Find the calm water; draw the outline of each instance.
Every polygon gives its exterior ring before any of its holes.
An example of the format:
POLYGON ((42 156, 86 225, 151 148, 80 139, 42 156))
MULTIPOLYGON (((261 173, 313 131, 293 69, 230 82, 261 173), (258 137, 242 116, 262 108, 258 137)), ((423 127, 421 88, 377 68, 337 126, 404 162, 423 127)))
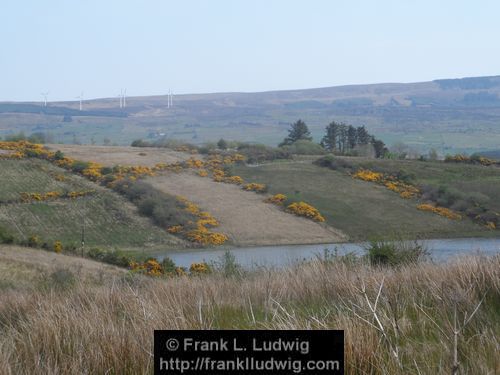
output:
MULTIPOLYGON (((194 262, 208 261, 216 261, 223 255, 226 250, 230 250, 234 255, 238 263, 246 267, 259 266, 269 266, 280 267, 289 265, 301 260, 310 259, 322 254, 325 248, 332 249, 337 248, 339 254, 345 254, 351 252, 358 254, 364 254, 363 243, 350 243, 345 244, 301 245, 284 245, 253 247, 247 247, 223 249, 210 249, 191 251, 173 252, 157 254, 157 258, 161 260, 164 256, 168 256, 179 266, 187 267, 194 262)), ((454 256, 472 254, 478 251, 490 255, 500 252, 500 239, 468 238, 464 239, 438 239, 421 241, 431 254, 432 260, 443 261, 454 256)))

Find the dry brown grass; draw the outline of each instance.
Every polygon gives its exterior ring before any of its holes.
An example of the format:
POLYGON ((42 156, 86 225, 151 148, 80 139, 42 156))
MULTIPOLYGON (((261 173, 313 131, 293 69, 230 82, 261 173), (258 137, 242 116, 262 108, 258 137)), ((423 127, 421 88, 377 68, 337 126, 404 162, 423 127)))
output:
POLYGON ((280 271, 263 270, 236 278, 217 275, 164 280, 141 277, 117 278, 90 285, 79 282, 70 290, 55 292, 51 289, 36 293, 20 290, 8 291, 0 295, 0 374, 152 374, 153 329, 215 329, 219 328, 268 329, 344 329, 346 333, 346 374, 450 374, 452 365, 451 319, 456 305, 460 320, 479 305, 479 309, 459 338, 460 374, 495 374, 500 370, 498 356, 500 328, 499 306, 500 296, 500 256, 485 258, 477 256, 457 260, 447 264, 421 264, 398 269, 379 269, 360 264, 352 265, 341 262, 315 262, 280 271), (373 326, 375 319, 367 308, 367 301, 375 302, 380 289, 376 312, 387 333, 387 340, 373 326), (391 353, 390 348, 398 349, 399 360, 391 353), (366 287, 366 296, 361 291, 363 283, 366 287))
POLYGON ((266 197, 255 193, 243 191, 241 187, 229 184, 215 182, 208 178, 200 177, 188 172, 150 178, 148 181, 152 186, 169 194, 184 196, 212 214, 220 222, 220 226, 217 230, 229 236, 231 242, 239 246, 250 245, 328 243, 345 241, 346 237, 342 232, 326 225, 318 223, 286 213, 274 205, 263 202, 266 197))
POLYGON ((53 150, 60 150, 67 156, 77 160, 97 162, 105 166, 124 165, 137 165, 152 166, 158 163, 172 163, 187 160, 191 155, 186 153, 174 151, 164 148, 141 148, 125 146, 107 146, 85 145, 51 144, 46 146, 53 150))

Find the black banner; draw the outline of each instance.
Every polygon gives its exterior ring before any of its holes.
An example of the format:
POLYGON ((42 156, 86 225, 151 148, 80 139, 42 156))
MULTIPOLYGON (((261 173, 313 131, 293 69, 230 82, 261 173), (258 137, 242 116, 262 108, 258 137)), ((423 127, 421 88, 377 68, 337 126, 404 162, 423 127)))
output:
POLYGON ((334 330, 292 330, 288 331, 266 330, 210 330, 204 331, 188 330, 161 331, 157 329, 154 333, 154 360, 155 374, 219 375, 244 374, 304 374, 308 375, 335 374, 344 374, 344 331, 334 330))

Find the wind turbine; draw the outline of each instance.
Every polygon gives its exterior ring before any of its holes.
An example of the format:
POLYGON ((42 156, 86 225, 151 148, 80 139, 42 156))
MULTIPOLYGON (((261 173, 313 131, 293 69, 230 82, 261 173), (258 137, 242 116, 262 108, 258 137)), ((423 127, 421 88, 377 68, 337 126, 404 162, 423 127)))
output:
POLYGON ((167 108, 171 108, 173 105, 172 98, 172 94, 170 88, 169 91, 167 95, 167 108))
POLYGON ((123 92, 123 107, 126 107, 126 89, 124 89, 123 92))
POLYGON ((47 97, 49 93, 50 92, 45 92, 47 93, 41 93, 41 94, 44 98, 44 102, 43 106, 46 107, 47 105, 47 97))
POLYGON ((78 99, 79 99, 79 110, 82 111, 82 107, 83 95, 84 95, 83 90, 80 95, 75 98, 78 99))
POLYGON ((120 108, 124 107, 123 106, 123 90, 121 90, 120 94, 117 95, 117 96, 119 99, 120 108))

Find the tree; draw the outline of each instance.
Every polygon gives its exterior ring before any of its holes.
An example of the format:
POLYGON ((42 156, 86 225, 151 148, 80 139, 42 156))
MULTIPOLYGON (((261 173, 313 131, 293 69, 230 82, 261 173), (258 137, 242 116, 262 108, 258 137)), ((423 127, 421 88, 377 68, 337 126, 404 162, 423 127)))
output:
POLYGON ((357 137, 357 133, 356 128, 352 127, 354 126, 349 125, 347 129, 347 145, 349 150, 351 150, 356 146, 358 142, 357 137))
POLYGON ((284 140, 279 146, 290 145, 299 140, 304 140, 313 141, 308 128, 304 121, 300 119, 291 125, 288 136, 284 140))
POLYGON ((227 142, 223 139, 221 138, 217 143, 217 147, 221 150, 225 150, 229 147, 228 146, 227 142))
POLYGON ((332 152, 336 150, 337 150, 338 145, 337 143, 339 135, 339 124, 334 121, 332 121, 326 128, 326 133, 321 142, 321 146, 327 150, 332 152))
POLYGON ((347 146, 347 126, 343 123, 339 125, 339 138, 338 143, 339 147, 338 148, 341 153, 345 153, 347 146))
POLYGON ((384 142, 375 138, 376 137, 372 137, 372 143, 374 147, 375 151, 375 157, 378 158, 382 158, 388 151, 387 147, 386 147, 384 142))
POLYGON ((357 140, 358 144, 365 145, 370 143, 371 139, 371 138, 368 132, 364 126, 360 126, 362 127, 357 127, 356 131, 357 133, 357 140))

